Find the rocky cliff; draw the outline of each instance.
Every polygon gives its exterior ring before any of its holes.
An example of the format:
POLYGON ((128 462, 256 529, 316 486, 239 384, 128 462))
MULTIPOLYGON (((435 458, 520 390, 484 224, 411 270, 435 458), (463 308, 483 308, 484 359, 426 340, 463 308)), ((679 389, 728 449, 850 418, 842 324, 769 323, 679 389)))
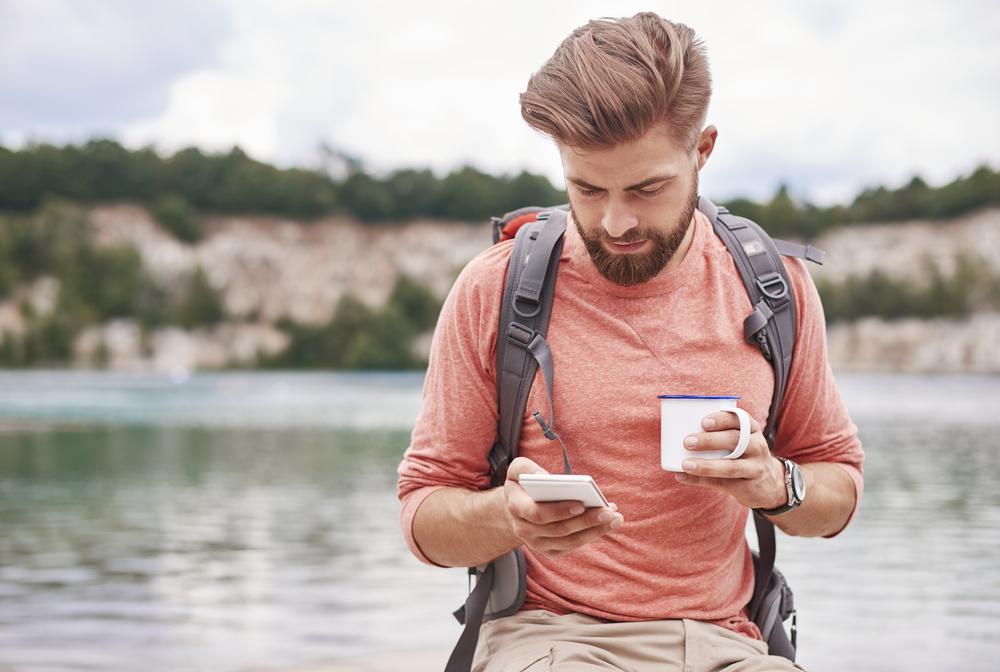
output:
MULTIPOLYGON (((205 220, 207 234, 199 244, 189 245, 174 239, 141 208, 127 205, 108 205, 92 209, 90 216, 98 243, 135 245, 151 274, 164 284, 178 283, 199 265, 222 296, 228 321, 217 327, 186 332, 172 327, 144 335, 132 321, 120 320, 87 330, 77 338, 74 350, 79 363, 92 362, 97 351, 113 368, 179 371, 253 363, 258 353, 274 353, 287 346, 288 336, 275 325, 283 318, 305 324, 322 324, 332 319, 338 300, 347 293, 376 308, 385 302, 399 273, 406 273, 444 297, 462 266, 491 243, 488 225, 427 221, 373 226, 335 217, 307 223, 269 217, 216 217, 205 220)), ((875 270, 920 282, 930 259, 945 273, 951 273, 960 255, 979 257, 1000 275, 1000 210, 992 208, 952 221, 914 222, 848 227, 833 231, 813 244, 827 251, 828 265, 814 270, 816 276, 836 281, 875 270)), ((831 363, 836 370, 1000 372, 1000 314, 982 313, 960 320, 905 320, 889 322, 873 319, 832 326, 829 333, 831 363)), ((29 302, 37 313, 52 309, 58 284, 43 278, 0 306, 0 327, 17 330, 19 318, 14 306, 29 302)), ((414 346, 425 353, 430 343, 427 333, 414 346)))

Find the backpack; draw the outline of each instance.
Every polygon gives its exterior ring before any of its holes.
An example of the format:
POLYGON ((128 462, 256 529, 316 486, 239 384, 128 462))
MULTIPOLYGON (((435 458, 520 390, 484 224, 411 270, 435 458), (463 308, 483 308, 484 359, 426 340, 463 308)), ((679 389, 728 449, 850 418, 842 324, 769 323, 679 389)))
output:
MULTIPOLYGON (((541 367, 550 405, 547 422, 537 410, 533 415, 548 439, 555 440, 552 400, 553 365, 551 353, 545 338, 554 295, 557 270, 567 224, 568 205, 551 208, 525 207, 492 219, 493 243, 515 238, 505 280, 496 351, 499 416, 497 438, 489 453, 490 488, 503 486, 509 464, 515 459, 527 400, 537 369, 541 367)), ((773 451, 777 411, 784 396, 796 333, 796 308, 790 280, 780 256, 791 256, 822 264, 825 253, 812 247, 773 239, 753 221, 737 216, 701 196, 697 208, 706 215, 733 258, 754 309, 744 321, 744 337, 758 347, 774 369, 775 385, 764 435, 773 451)), ((515 614, 525 601, 526 575, 523 550, 519 547, 484 565, 468 568, 470 590, 466 603, 452 614, 465 627, 446 665, 446 672, 469 672, 482 622, 515 614)), ((792 592, 775 566, 775 526, 756 509, 753 516, 760 551, 753 553, 755 586, 748 608, 750 619, 759 627, 771 653, 795 660, 797 624, 792 592), (782 624, 791 616, 791 639, 782 624)))

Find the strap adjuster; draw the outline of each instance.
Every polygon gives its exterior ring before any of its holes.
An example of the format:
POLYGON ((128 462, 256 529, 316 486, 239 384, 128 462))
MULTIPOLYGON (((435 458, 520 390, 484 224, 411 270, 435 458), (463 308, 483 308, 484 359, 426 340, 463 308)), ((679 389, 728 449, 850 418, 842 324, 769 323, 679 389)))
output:
POLYGON ((756 283, 763 295, 770 299, 775 301, 783 299, 788 296, 788 288, 784 279, 780 273, 773 272, 757 279, 756 283))
POLYGON ((507 335, 508 340, 523 347, 527 348, 532 341, 535 335, 535 331, 527 328, 516 322, 511 322, 508 328, 507 335))
POLYGON ((507 467, 505 463, 509 461, 507 452, 499 438, 496 439, 488 454, 488 461, 492 472, 495 471, 503 467, 507 467))

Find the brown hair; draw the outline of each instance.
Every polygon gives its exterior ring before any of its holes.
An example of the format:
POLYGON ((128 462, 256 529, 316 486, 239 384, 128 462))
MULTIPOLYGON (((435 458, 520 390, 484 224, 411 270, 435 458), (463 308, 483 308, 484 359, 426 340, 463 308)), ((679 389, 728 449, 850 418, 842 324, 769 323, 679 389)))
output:
POLYGON ((651 12, 643 12, 629 18, 593 20, 573 31, 538 72, 532 76, 520 98, 522 116, 531 127, 566 145, 587 149, 602 149, 638 139, 655 124, 666 124, 673 138, 686 148, 693 148, 701 129, 711 94, 711 79, 704 44, 688 26, 668 21, 651 12))

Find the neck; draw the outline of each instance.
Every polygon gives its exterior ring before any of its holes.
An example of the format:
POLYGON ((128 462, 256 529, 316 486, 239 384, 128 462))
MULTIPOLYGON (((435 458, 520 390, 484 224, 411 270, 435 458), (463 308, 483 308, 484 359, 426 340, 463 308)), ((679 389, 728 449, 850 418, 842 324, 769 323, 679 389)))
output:
POLYGON ((691 245, 694 234, 694 221, 697 211, 692 215, 681 243, 676 251, 662 270, 661 273, 668 272, 679 266, 683 261, 691 245))

